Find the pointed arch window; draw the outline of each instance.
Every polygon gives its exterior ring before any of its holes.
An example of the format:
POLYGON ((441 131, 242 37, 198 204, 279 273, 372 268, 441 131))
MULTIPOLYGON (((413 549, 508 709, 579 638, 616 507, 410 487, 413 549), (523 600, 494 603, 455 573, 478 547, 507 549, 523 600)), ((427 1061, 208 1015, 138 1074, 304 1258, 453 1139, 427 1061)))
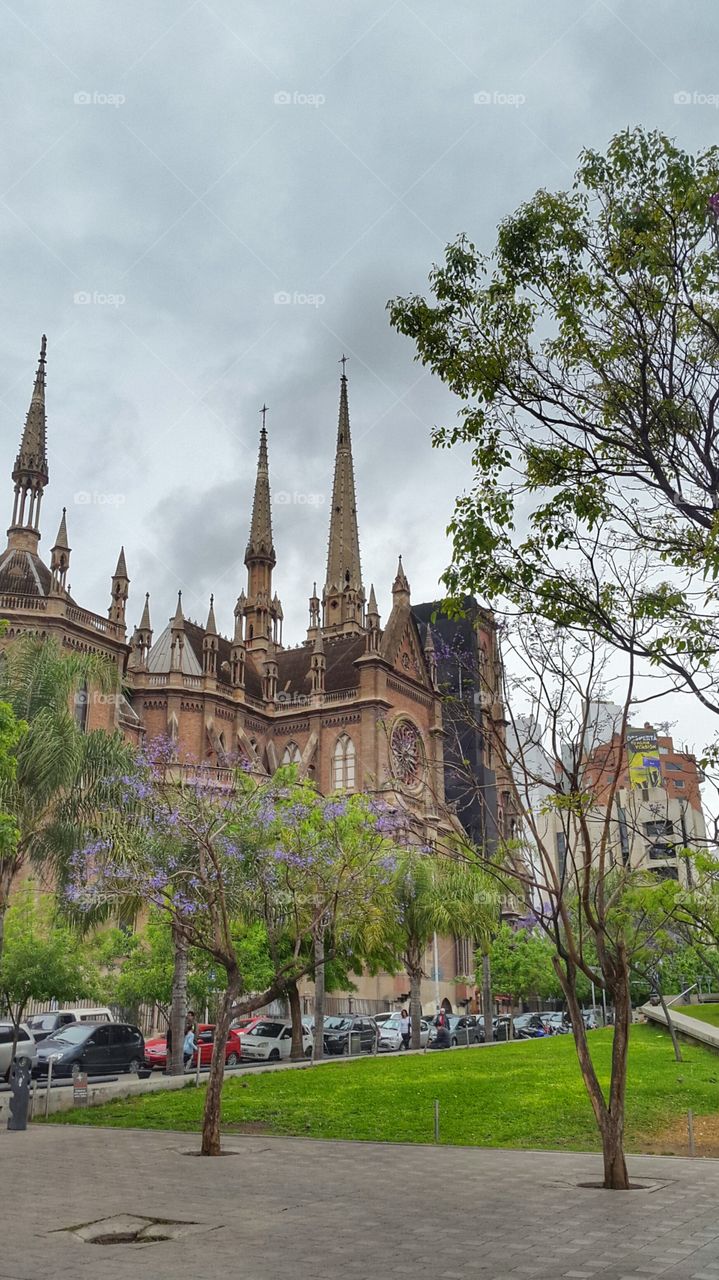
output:
POLYGON ((87 681, 83 681, 81 685, 76 691, 74 698, 74 717, 76 725, 82 732, 86 732, 87 728, 89 697, 89 691, 87 681))
POLYGON ((333 751, 332 785, 335 790, 353 790, 355 785, 355 774, 356 756, 354 744, 348 735, 344 734, 338 738, 333 751))
POLYGON ((287 745, 284 751, 281 761, 281 765, 299 765, 301 762, 301 753, 297 744, 291 741, 287 745))

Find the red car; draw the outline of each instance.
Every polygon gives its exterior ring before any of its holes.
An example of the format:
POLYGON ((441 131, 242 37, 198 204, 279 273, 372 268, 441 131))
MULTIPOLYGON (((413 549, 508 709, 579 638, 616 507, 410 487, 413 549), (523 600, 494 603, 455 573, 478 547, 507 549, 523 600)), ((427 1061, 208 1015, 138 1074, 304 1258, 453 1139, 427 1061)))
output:
MULTIPOLYGON (((145 1041, 145 1065, 151 1069, 167 1069, 167 1047, 166 1036, 159 1036, 145 1041)), ((199 1024, 197 1037, 200 1053, 200 1061, 202 1066, 210 1064, 213 1049, 215 1028, 214 1024, 199 1024)), ((241 1039, 237 1029, 230 1029, 225 1049, 225 1065, 237 1066, 241 1058, 241 1039)), ((190 1065, 194 1067, 198 1064, 196 1051, 190 1065)))

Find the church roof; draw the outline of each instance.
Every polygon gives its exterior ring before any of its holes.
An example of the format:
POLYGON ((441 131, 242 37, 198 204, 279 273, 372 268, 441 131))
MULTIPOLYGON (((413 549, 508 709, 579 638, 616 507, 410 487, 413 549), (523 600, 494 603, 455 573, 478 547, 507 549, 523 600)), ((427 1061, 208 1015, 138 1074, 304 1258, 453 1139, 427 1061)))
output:
POLYGON ((11 594, 25 596, 47 597, 50 593, 52 578, 50 570, 37 555, 27 549, 9 548, 0 557, 0 594, 11 594))
MULTIPOLYGON (((325 688, 328 693, 358 687, 358 673, 353 663, 365 652, 365 640, 363 635, 342 635, 336 636, 324 635, 324 650, 326 658, 325 688)), ((297 649, 280 650, 277 654, 278 670, 278 693, 309 694, 311 687, 311 665, 313 646, 305 645, 297 649)))
MULTIPOLYGON (((184 675, 201 676, 203 672, 202 659, 202 643, 206 632, 205 628, 185 618, 183 627, 185 641, 182 652, 181 670, 184 675)), ((169 674, 171 667, 172 624, 168 624, 151 647, 148 659, 148 671, 157 674, 169 674)), ((217 678, 220 684, 231 686, 230 674, 231 641, 225 637, 217 635, 217 678)), ((248 694, 259 699, 262 695, 260 674, 256 670, 252 662, 252 654, 248 654, 245 669, 245 688, 248 694)))

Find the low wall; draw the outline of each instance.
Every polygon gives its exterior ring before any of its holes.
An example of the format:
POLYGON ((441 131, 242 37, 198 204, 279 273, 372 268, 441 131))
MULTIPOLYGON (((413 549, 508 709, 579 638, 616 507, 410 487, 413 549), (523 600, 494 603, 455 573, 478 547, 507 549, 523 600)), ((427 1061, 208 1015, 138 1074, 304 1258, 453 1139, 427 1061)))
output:
MULTIPOLYGON (((671 1022, 676 1031, 710 1047, 719 1051, 719 1028, 685 1014, 669 1009, 671 1022)), ((666 1027, 667 1021, 661 1006, 646 1005, 639 1011, 650 1020, 666 1027)))

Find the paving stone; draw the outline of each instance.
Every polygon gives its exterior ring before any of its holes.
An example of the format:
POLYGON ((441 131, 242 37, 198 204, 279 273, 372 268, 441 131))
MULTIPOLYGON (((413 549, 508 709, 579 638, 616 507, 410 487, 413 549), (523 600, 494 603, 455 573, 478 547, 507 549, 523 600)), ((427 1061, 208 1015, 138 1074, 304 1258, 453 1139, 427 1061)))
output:
POLYGON ((236 1157, 216 1160, 190 1158, 198 1139, 193 1135, 33 1125, 26 1133, 0 1133, 0 1202, 4 1224, 0 1280, 136 1280, 140 1270, 157 1280, 196 1280, 197 1275, 228 1268, 247 1280, 375 1280, 382 1275, 447 1280, 559 1280, 624 1280, 663 1275, 673 1280, 719 1280, 719 1161, 630 1157, 631 1178, 652 1183, 656 1189, 625 1194, 578 1188, 577 1183, 599 1180, 601 1161, 593 1155, 329 1142, 251 1136, 226 1141, 236 1157), (56 1233, 122 1215, 131 1219, 170 1219, 194 1226, 182 1239, 135 1245, 96 1245, 56 1233))

